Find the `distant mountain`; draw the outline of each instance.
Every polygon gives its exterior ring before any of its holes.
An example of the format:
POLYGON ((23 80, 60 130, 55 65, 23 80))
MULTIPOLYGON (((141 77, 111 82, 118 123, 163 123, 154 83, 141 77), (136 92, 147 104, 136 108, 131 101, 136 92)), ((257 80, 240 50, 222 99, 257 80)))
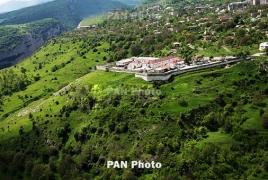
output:
POLYGON ((129 7, 121 2, 108 0, 58 0, 49 2, 30 7, 25 8, 18 10, 6 13, 0 14, 0 25, 7 25, 27 23, 34 21, 41 20, 47 18, 53 18, 62 22, 67 29, 74 29, 79 23, 82 19, 91 15, 94 15, 120 8, 125 8, 129 7))
POLYGON ((3 4, 0 4, 0 13, 2 13, 16 10, 31 6, 32 6, 44 3, 51 1, 54 1, 52 0, 27 0, 29 1, 23 0, 11 0, 3 4))

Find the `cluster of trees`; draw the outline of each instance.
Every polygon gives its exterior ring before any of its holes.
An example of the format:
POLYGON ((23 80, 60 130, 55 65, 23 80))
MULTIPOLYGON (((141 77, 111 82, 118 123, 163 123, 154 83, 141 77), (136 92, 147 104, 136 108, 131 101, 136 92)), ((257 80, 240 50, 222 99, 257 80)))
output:
MULTIPOLYGON (((0 72, 0 96, 3 95, 10 95, 15 92, 25 90, 25 89, 31 82, 25 73, 19 74, 15 73, 13 69, 5 69, 0 72)), ((22 70, 24 72, 25 72, 23 68, 22 70)))

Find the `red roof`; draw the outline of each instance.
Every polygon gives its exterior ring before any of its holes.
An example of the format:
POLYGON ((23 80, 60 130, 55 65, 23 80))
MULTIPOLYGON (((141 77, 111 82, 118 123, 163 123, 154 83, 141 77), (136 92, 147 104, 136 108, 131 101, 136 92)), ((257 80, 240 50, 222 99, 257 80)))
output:
POLYGON ((149 64, 153 64, 165 61, 170 60, 178 57, 174 56, 169 56, 167 57, 161 58, 153 60, 150 60, 149 64))
POLYGON ((183 62, 182 61, 182 60, 174 60, 173 63, 183 62))

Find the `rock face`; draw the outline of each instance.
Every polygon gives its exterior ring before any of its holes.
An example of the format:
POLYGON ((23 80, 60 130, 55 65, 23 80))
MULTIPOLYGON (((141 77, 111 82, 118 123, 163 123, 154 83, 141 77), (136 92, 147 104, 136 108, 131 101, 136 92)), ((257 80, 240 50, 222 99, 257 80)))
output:
POLYGON ((38 49, 49 39, 57 36, 65 32, 66 30, 59 24, 58 26, 52 27, 47 30, 36 33, 32 32, 28 34, 25 34, 22 38, 21 43, 11 50, 2 52, 0 52, 0 69, 8 67, 16 64, 21 60, 30 56, 31 55, 38 49))

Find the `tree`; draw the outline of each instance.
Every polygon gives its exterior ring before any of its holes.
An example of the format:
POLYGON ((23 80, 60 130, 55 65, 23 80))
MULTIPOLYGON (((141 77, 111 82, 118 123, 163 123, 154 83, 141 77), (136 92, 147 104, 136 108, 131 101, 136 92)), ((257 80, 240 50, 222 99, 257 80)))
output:
POLYGON ((42 165, 38 164, 34 166, 31 172, 31 176, 32 178, 37 180, 42 177, 44 169, 42 165))
POLYGON ((134 44, 130 46, 130 52, 132 56, 137 56, 141 54, 142 52, 142 50, 139 44, 134 44))
POLYGON ((187 101, 184 99, 186 98, 180 97, 178 101, 179 105, 184 106, 182 107, 187 107, 188 105, 187 101))
POLYGON ((115 60, 120 60, 126 57, 127 53, 126 51, 122 49, 122 50, 117 51, 115 54, 115 60))
POLYGON ((261 116, 262 124, 264 128, 268 129, 268 113, 267 112, 265 113, 261 116))
POLYGON ((254 94, 253 99, 253 104, 258 105, 260 105, 263 99, 262 93, 259 91, 258 91, 254 94))
POLYGON ((21 67, 21 71, 24 75, 25 74, 27 70, 25 68, 21 67))
POLYGON ((236 33, 236 37, 239 38, 243 38, 241 37, 245 36, 246 32, 244 29, 240 28, 239 28, 236 33))
POLYGON ((19 133, 21 136, 24 132, 24 127, 22 126, 20 126, 19 133))
POLYGON ((265 29, 268 27, 267 22, 262 21, 260 22, 256 25, 260 27, 258 28, 265 29))
POLYGON ((143 45, 148 46, 150 46, 155 43, 154 38, 152 35, 149 35, 145 37, 143 41, 143 45))
POLYGON ((225 26, 226 26, 226 29, 231 29, 235 27, 237 25, 234 23, 235 22, 230 20, 228 21, 227 22, 225 26))
POLYGON ((251 40, 251 36, 247 34, 248 35, 246 35, 241 38, 240 37, 239 44, 240 45, 245 45, 249 44, 249 43, 251 40))
POLYGON ((27 161, 25 165, 25 171, 27 176, 30 176, 31 174, 31 172, 34 166, 34 163, 31 161, 27 161))
POLYGON ((137 179, 134 174, 131 170, 126 170, 123 174, 123 180, 136 180, 137 179))
POLYGON ((240 19, 240 15, 236 14, 237 15, 234 15, 233 19, 234 23, 238 24, 236 23, 238 23, 240 19))
POLYGON ((32 113, 29 113, 29 119, 32 119, 33 117, 32 113))

